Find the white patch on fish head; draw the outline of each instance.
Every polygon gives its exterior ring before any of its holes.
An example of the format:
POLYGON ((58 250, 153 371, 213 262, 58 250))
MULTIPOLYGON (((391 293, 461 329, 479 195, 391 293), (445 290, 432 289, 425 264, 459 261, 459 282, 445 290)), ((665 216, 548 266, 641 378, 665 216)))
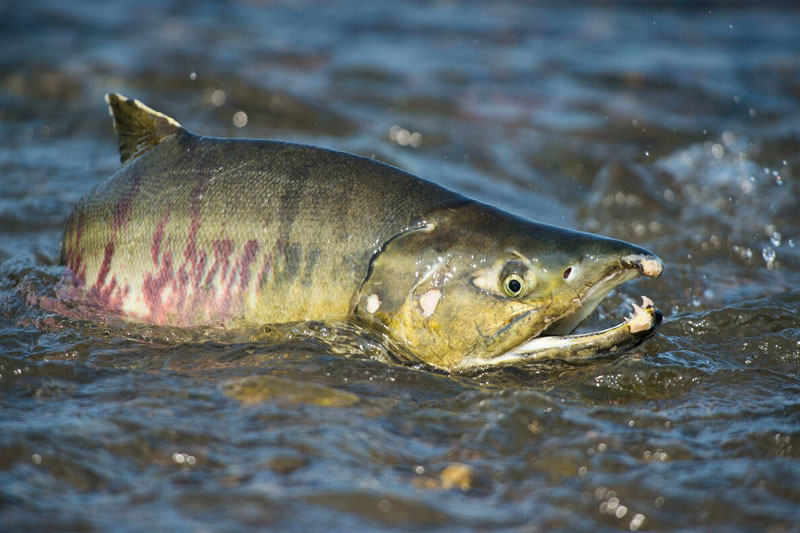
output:
POLYGON ((423 316, 427 318, 431 316, 435 311, 442 296, 441 291, 434 289, 430 289, 419 297, 419 304, 423 312, 423 316))
POLYGON ((382 302, 381 301, 377 294, 371 294, 367 297, 366 304, 366 309, 368 313, 373 314, 379 309, 382 302))

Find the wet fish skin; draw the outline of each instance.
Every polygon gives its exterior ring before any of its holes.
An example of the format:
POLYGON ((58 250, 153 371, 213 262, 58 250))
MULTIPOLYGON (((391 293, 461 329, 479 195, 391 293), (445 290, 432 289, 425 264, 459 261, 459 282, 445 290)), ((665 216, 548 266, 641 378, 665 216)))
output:
POLYGON ((488 362, 534 336, 572 331, 614 286, 639 274, 655 277, 661 273, 662 262, 648 251, 628 243, 532 222, 467 198, 394 167, 351 154, 281 141, 206 138, 188 132, 172 119, 121 95, 108 95, 124 166, 81 199, 67 220, 60 256, 70 286, 83 300, 108 311, 155 324, 179 326, 283 323, 303 320, 340 321, 354 320, 382 335, 408 358, 451 370, 466 358, 488 362), (501 285, 512 275, 525 289, 511 298, 501 285))
POLYGON ((76 206, 67 223, 62 250, 63 262, 74 272, 73 279, 96 302, 148 323, 177 325, 226 324, 238 319, 264 323, 311 319, 342 320, 352 311, 354 293, 366 274, 370 259, 387 239, 420 222, 415 215, 432 203, 446 204, 462 200, 428 183, 412 183, 413 177, 397 169, 364 158, 308 146, 272 141, 216 139, 200 137, 181 130, 97 186, 76 206), (403 190, 400 196, 383 194, 386 189, 403 190))

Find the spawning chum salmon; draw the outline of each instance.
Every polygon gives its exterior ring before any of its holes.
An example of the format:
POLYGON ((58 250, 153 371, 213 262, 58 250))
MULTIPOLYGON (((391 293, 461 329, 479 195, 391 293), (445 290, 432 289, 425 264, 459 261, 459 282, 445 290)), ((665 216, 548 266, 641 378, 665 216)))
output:
POLYGON ((570 334, 615 286, 638 275, 657 277, 663 269, 661 260, 646 250, 621 241, 534 222, 485 205, 406 172, 371 159, 328 149, 280 141, 202 137, 189 132, 174 120, 132 99, 110 93, 107 97, 118 138, 123 167, 80 200, 67 220, 60 253, 67 283, 85 302, 139 321, 174 326, 270 324, 309 320, 358 323, 391 343, 403 358, 450 370, 547 357, 593 356, 637 345, 655 332, 662 315, 649 300, 621 325, 587 336, 570 334))

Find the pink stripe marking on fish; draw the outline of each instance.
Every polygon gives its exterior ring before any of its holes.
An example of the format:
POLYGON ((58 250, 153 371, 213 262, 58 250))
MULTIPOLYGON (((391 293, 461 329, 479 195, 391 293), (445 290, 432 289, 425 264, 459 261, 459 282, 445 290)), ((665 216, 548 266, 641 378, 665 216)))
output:
POLYGON ((228 276, 223 275, 229 268, 227 259, 229 247, 226 241, 219 241, 218 250, 227 257, 225 263, 218 287, 215 308, 225 315, 240 311, 244 304, 243 296, 247 289, 251 276, 251 268, 261 244, 256 240, 249 240, 244 246, 240 257, 234 261, 228 276), (238 277, 238 289, 236 283, 238 277))
POLYGON ((240 262, 240 283, 241 291, 246 290, 250 279, 250 268, 256 257, 260 245, 257 240, 249 240, 246 244, 240 262))
MULTIPOLYGON (((213 241, 212 246, 213 252, 215 256, 215 262, 212 268, 212 272, 216 273, 219 265, 219 280, 215 285, 216 301, 214 302, 215 306, 220 313, 225 314, 229 311, 231 302, 230 283, 226 283, 226 278, 230 268, 230 256, 233 251, 233 242, 229 239, 221 239, 213 241)), ((231 277, 233 277, 234 272, 231 272, 231 277)))
POLYGON ((105 284, 105 280, 110 270, 111 262, 114 252, 115 246, 114 237, 106 244, 104 251, 103 261, 102 261, 94 287, 99 289, 105 284))
POLYGON ((195 290, 199 289, 201 285, 203 277, 206 267, 206 255, 205 251, 201 250, 198 254, 198 258, 193 268, 194 282, 194 286, 195 290))
POLYGON ((165 309, 162 303, 162 294, 168 283, 172 280, 173 276, 172 253, 162 253, 161 258, 162 259, 160 267, 154 274, 146 273, 142 287, 143 297, 149 309, 150 314, 148 318, 154 323, 158 324, 162 324, 166 323, 165 309))
POLYGON ((220 279, 224 279, 229 263, 228 257, 231 253, 233 244, 230 239, 225 239, 221 240, 215 240, 212 244, 212 248, 215 258, 214 262, 211 267, 205 280, 205 285, 212 285, 218 272, 222 266, 222 271, 220 275, 220 279))
POLYGON ((121 311, 126 297, 130 288, 126 286, 124 290, 118 285, 116 274, 112 274, 110 281, 106 284, 107 279, 111 270, 111 264, 115 250, 115 242, 113 238, 105 245, 103 260, 100 267, 96 281, 87 294, 90 301, 105 309, 115 311, 121 311))
POLYGON ((151 252, 152 260, 155 265, 158 265, 158 259, 165 232, 165 227, 169 220, 170 216, 169 211, 159 222, 153 236, 153 241, 151 247, 151 252))
POLYGON ((137 195, 141 185, 142 177, 141 172, 136 172, 133 177, 130 188, 121 195, 114 211, 112 222, 112 234, 116 236, 116 232, 127 224, 134 199, 137 195))
POLYGON ((116 275, 112 275, 110 282, 106 286, 98 285, 93 286, 87 293, 89 300, 104 309, 111 311, 122 312, 124 302, 129 292, 129 287, 122 288, 117 282, 116 275))

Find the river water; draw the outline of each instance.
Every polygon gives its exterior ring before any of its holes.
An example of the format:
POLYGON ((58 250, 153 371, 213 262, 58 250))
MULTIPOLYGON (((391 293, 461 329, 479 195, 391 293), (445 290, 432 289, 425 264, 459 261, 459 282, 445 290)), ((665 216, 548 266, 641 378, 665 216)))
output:
POLYGON ((564 530, 800 531, 800 11, 784 7, 710 2, 656 7, 646 3, 530 4, 526 2, 107 1, 0 2, 0 519, 4 531, 33 530, 533 531, 564 530), (660 334, 629 354, 581 365, 555 363, 458 376, 381 362, 381 347, 342 326, 306 323, 278 329, 267 339, 234 342, 218 331, 184 331, 121 323, 71 320, 37 307, 40 296, 52 294, 61 271, 55 264, 62 225, 75 200, 119 167, 115 136, 102 98, 110 90, 136 97, 200 134, 280 138, 370 155, 522 216, 629 240, 658 253, 667 266, 661 279, 629 282, 615 291, 588 321, 590 329, 617 322, 644 293, 665 312, 660 334))

